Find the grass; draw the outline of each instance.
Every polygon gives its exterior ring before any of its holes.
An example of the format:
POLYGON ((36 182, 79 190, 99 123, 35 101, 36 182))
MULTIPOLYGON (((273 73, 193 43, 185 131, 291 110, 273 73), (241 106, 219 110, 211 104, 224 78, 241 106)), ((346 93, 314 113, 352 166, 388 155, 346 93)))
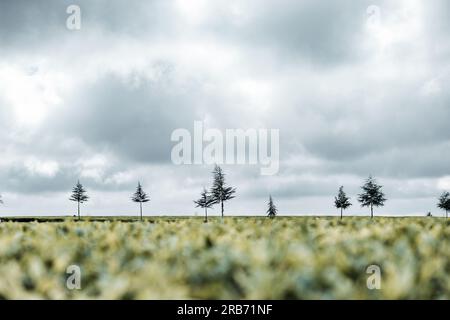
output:
POLYGON ((0 298, 49 299, 250 299, 450 299, 450 221, 440 218, 374 218, 356 217, 340 219, 327 217, 280 217, 273 219, 250 217, 225 218, 222 224, 220 218, 212 218, 210 223, 204 224, 201 217, 193 218, 174 217, 146 218, 143 223, 128 217, 92 217, 82 221, 61 217, 50 218, 36 217, 33 222, 18 218, 12 219, 2 218, 0 225, 0 298), (71 265, 81 266, 81 290, 70 290, 66 288, 67 268, 71 265), (366 270, 369 265, 378 265, 381 270, 381 290, 368 290, 366 283, 368 276, 366 270))

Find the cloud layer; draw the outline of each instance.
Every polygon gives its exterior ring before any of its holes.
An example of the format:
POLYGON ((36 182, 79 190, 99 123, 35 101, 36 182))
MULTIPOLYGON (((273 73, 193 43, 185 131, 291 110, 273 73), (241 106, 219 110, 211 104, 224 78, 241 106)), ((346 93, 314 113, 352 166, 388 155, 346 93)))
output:
MULTIPOLYGON (((450 128, 448 124, 450 117, 450 45, 447 40, 450 29, 450 9, 447 1, 341 1, 337 2, 272 0, 216 1, 105 1, 76 1, 81 9, 81 30, 71 31, 66 28, 67 8, 72 1, 13 1, 0 3, 0 143, 3 152, 0 161, 0 190, 5 201, 2 214, 56 214, 72 212, 67 198, 73 184, 80 179, 94 195, 87 208, 90 214, 131 214, 135 208, 128 198, 139 179, 143 182, 152 199, 148 211, 153 214, 193 214, 192 201, 204 186, 209 186, 211 168, 207 166, 176 166, 172 164, 170 134, 177 128, 192 129, 195 120, 203 120, 209 128, 257 128, 280 129, 280 171, 276 176, 262 177, 257 166, 230 165, 225 167, 230 182, 238 188, 238 196, 226 210, 235 214, 263 214, 269 193, 273 196, 283 214, 335 213, 331 201, 340 185, 344 185, 354 200, 363 179, 372 173, 383 185, 390 201, 380 212, 386 214, 424 214, 434 210, 437 194, 450 187, 450 128)), ((354 214, 365 213, 355 204, 350 211, 354 214)))

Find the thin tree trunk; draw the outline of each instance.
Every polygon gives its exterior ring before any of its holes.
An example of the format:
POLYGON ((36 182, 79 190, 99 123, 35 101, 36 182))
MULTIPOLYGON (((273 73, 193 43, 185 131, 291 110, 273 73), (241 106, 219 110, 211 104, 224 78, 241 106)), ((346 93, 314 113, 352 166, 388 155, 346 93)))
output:
POLYGON ((373 206, 371 203, 371 220, 373 217, 373 206))
POLYGON ((142 202, 140 202, 140 216, 141 222, 143 220, 142 209, 142 202))
POLYGON ((82 219, 80 217, 80 202, 78 202, 78 220, 82 219))
POLYGON ((446 210, 446 218, 448 218, 448 210, 446 210))
POLYGON ((207 208, 205 206, 205 221, 203 222, 208 222, 207 208))
POLYGON ((221 202, 221 206, 222 220, 224 216, 224 208, 223 199, 221 202))
POLYGON ((341 209, 341 215, 340 217, 342 220, 343 216, 343 209, 341 207, 340 211, 341 209))

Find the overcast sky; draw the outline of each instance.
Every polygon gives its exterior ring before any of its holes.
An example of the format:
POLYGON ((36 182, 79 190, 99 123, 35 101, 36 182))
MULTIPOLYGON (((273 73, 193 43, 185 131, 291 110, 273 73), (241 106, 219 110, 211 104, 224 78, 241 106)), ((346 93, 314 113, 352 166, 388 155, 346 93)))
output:
POLYGON ((195 120, 203 120, 210 128, 260 128, 280 130, 280 170, 275 176, 262 176, 258 165, 225 165, 227 181, 237 189, 237 197, 225 205, 225 214, 264 214, 269 193, 282 214, 337 214, 332 199, 342 184, 354 203, 348 214, 369 214, 368 210, 357 205, 356 196, 364 179, 371 173, 383 186, 388 199, 385 207, 376 210, 375 214, 441 214, 436 207, 436 199, 443 190, 450 190, 450 2, 445 0, 350 1, 224 0, 154 1, 120 0, 72 1, 11 1, 0 1, 0 192, 5 203, 0 209, 0 215, 75 214, 76 205, 68 200, 73 185, 79 178, 90 194, 92 200, 82 207, 82 215, 136 214, 138 207, 129 200, 139 179, 152 200, 144 206, 144 214, 203 214, 192 205, 203 186, 210 186, 212 166, 206 165, 173 165, 171 158, 171 133, 178 128, 192 129, 195 120), (70 30, 66 27, 67 7, 73 3, 81 7, 81 30, 70 30))

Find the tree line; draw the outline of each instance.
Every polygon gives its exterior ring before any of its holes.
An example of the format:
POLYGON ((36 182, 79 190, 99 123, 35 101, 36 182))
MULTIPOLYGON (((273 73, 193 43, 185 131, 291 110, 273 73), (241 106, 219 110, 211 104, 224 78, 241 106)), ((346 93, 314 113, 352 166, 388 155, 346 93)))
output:
MULTIPOLYGON (((213 177, 212 187, 209 190, 204 187, 200 194, 200 199, 194 200, 195 206, 204 209, 204 221, 208 223, 208 209, 212 209, 214 205, 219 204, 221 208, 221 217, 224 218, 224 203, 236 197, 236 188, 227 185, 225 178, 225 174, 220 166, 216 165, 212 173, 213 177)), ((378 184, 372 176, 369 176, 362 187, 362 193, 358 194, 358 201, 362 207, 369 207, 371 219, 374 217, 374 207, 382 207, 387 200, 382 190, 382 186, 378 184)), ((77 203, 77 215, 79 220, 81 219, 80 206, 89 200, 89 195, 79 180, 73 189, 69 200, 77 203)), ((150 199, 139 181, 135 193, 131 196, 131 201, 139 204, 140 221, 143 221, 143 204, 150 201, 150 199)), ((352 205, 350 199, 344 191, 344 187, 341 186, 336 197, 334 199, 334 206, 340 210, 340 218, 343 219, 343 211, 352 205)), ((450 192, 444 191, 438 199, 437 207, 445 211, 448 219, 448 211, 450 211, 450 192)), ((266 213, 268 217, 272 218, 276 217, 278 210, 273 201, 272 195, 269 195, 268 208, 266 213)), ((0 194, 0 204, 4 203, 0 194)), ((432 216, 429 212, 428 216, 432 216)))

